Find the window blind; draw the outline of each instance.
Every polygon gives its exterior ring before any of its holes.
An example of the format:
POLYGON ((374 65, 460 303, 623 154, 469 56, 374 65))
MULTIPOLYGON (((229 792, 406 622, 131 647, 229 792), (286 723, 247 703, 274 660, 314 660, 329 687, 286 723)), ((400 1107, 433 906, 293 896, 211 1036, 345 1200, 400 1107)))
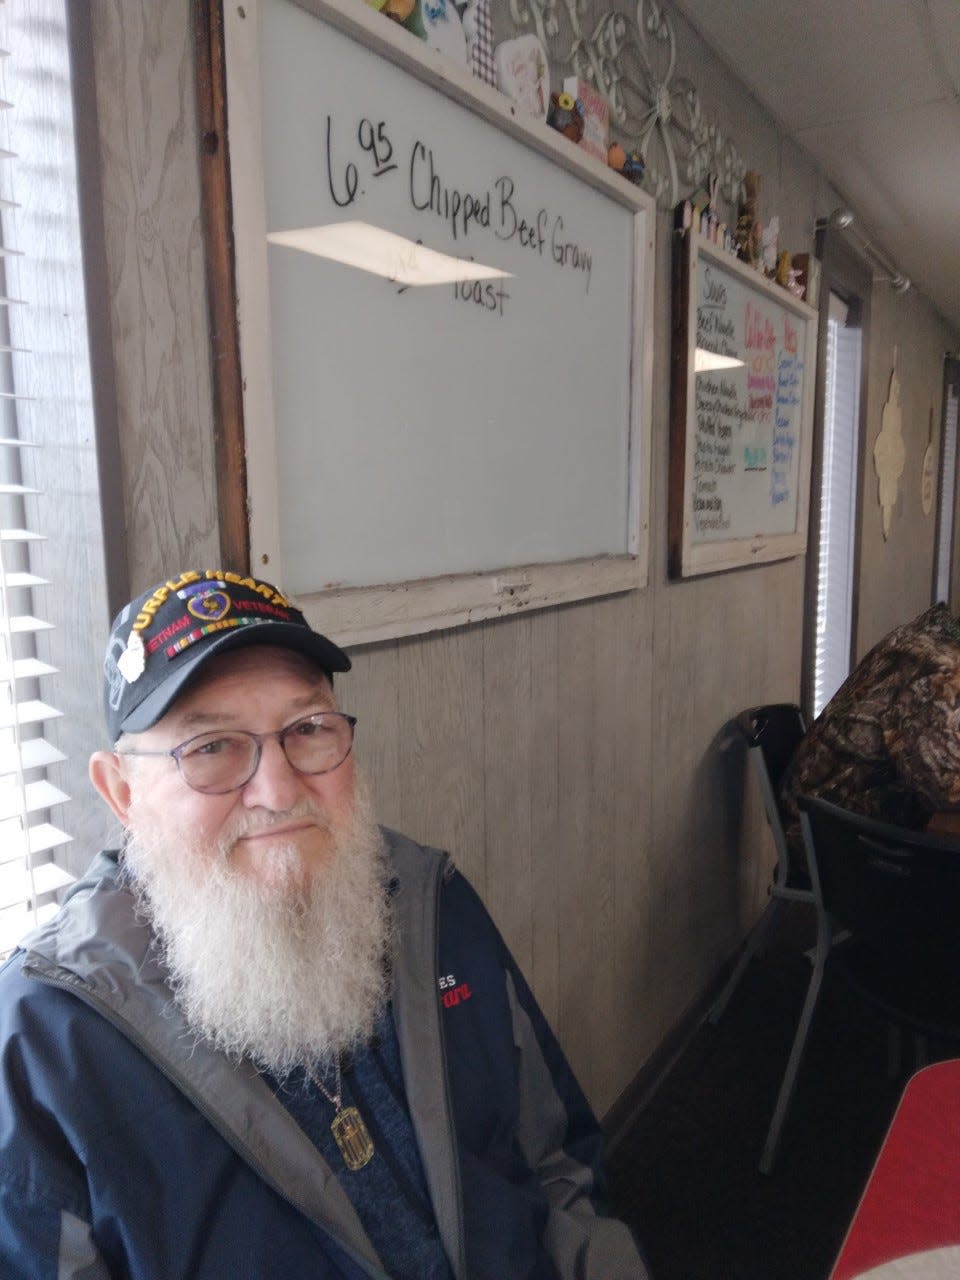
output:
POLYGON ((956 487, 958 408, 960 404, 960 392, 956 385, 948 385, 944 417, 944 429, 940 491, 940 514, 937 556, 937 568, 936 601, 949 602, 954 524, 954 510, 956 487))
POLYGON ((831 296, 826 347, 824 427, 820 535, 818 547, 817 619, 814 667, 814 715, 818 715, 849 673, 852 629, 853 571, 857 476, 861 343, 861 330, 846 325, 847 309, 840 299, 831 296))
MULTIPOLYGON (((16 296, 17 224, 22 212, 17 195, 30 188, 28 165, 44 163, 35 141, 41 135, 44 121, 30 121, 35 143, 19 151, 18 134, 25 124, 7 87, 17 57, 9 4, 0 9, 0 196, 0 956, 6 954, 30 927, 57 909, 57 893, 74 879, 54 858, 54 851, 71 839, 52 819, 68 796, 46 776, 46 769, 65 757, 48 737, 48 727, 61 713, 43 697, 43 685, 56 669, 37 656, 36 637, 51 626, 40 615, 43 589, 51 584, 32 570, 31 550, 43 537, 39 527, 47 513, 38 490, 23 483, 23 454, 40 444, 28 438, 32 344, 25 339, 43 339, 32 333, 29 300, 16 296)), ((29 74, 42 77, 44 68, 31 59, 29 74)))

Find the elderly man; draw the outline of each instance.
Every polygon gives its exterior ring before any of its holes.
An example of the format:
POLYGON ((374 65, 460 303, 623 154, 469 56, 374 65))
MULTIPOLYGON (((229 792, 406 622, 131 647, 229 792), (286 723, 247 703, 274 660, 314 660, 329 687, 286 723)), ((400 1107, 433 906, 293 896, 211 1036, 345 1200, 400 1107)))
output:
POLYGON ((378 1277, 415 1280, 638 1279, 647 1274, 628 1229, 597 1211, 600 1138, 594 1118, 533 998, 481 903, 445 855, 377 827, 352 752, 354 720, 335 705, 332 678, 350 663, 274 586, 226 571, 188 571, 137 598, 116 619, 106 657, 105 703, 111 750, 94 754, 92 782, 126 830, 122 851, 102 853, 53 922, 31 934, 0 975, 0 1274, 7 1280, 378 1277))

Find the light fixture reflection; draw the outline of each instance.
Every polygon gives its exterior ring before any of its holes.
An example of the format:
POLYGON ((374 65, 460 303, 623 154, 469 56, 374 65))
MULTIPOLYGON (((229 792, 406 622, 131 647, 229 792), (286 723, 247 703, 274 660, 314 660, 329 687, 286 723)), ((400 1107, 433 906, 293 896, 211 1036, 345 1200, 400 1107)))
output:
POLYGON ((746 363, 741 359, 712 352, 699 347, 695 349, 694 372, 699 373, 715 370, 743 367, 746 363))
POLYGON ((409 286, 433 285, 460 281, 510 277, 512 273, 433 250, 389 231, 361 221, 348 221, 329 225, 268 233, 267 241, 323 257, 376 274, 393 282, 409 286))

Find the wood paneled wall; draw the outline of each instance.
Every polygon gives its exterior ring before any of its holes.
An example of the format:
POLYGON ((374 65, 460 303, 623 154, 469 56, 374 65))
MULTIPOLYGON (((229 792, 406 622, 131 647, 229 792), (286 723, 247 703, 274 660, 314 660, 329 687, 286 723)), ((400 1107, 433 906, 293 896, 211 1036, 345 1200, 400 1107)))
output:
POLYGON ((165 577, 174 565, 219 562, 209 341, 200 208, 192 36, 189 0, 93 0, 91 11, 101 152, 102 187, 108 266, 129 569, 134 593, 165 577))
POLYGON ((943 406, 943 357, 946 350, 957 350, 957 336, 914 290, 900 295, 884 283, 877 283, 872 292, 865 463, 861 487, 861 579, 856 646, 857 655, 862 656, 891 628, 914 617, 932 602, 936 551, 937 505, 925 516, 921 502, 921 470, 932 418, 935 456, 939 459, 943 406), (887 540, 883 539, 873 447, 879 433, 894 363, 901 383, 901 418, 906 457, 887 540))
MULTIPOLYGON (((355 670, 338 683, 342 704, 360 717, 358 752, 370 774, 381 818, 421 840, 446 847, 478 887, 535 988, 596 1108, 607 1110, 662 1038, 709 984, 763 903, 773 855, 756 794, 728 722, 745 704, 798 697, 804 567, 802 559, 677 584, 665 579, 671 219, 663 214, 658 227, 650 585, 646 590, 354 651, 355 670)), ((132 591, 186 564, 218 560, 210 394, 193 107, 188 0, 93 0, 105 205, 132 591)), ((779 211, 785 244, 810 249, 815 217, 838 204, 837 197, 677 15, 679 72, 689 74, 750 163, 764 172, 763 216, 779 211)))
MULTIPOLYGON (((764 571, 774 603, 743 630, 742 617, 751 610, 749 582, 717 579, 660 593, 639 592, 355 652, 353 672, 337 680, 341 704, 360 716, 357 751, 372 778, 379 811, 387 823, 449 850, 485 898, 598 1106, 610 1105, 687 1004, 697 996, 734 944, 739 921, 750 916, 765 888, 767 867, 741 861, 743 757, 725 723, 763 687, 790 697, 797 646, 783 644, 777 631, 799 594, 799 573, 793 562, 764 571), (743 631, 734 652, 727 654, 725 636, 743 631)), ((764 847, 756 809, 747 820, 754 849, 764 847)))

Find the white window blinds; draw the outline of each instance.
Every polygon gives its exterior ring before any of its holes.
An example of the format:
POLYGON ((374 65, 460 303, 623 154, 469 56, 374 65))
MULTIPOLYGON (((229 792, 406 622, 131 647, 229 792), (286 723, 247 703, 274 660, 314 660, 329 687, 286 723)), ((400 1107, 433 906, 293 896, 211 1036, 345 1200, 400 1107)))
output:
POLYGON ((861 347, 861 330, 847 326, 847 308, 839 298, 831 294, 826 349, 824 426, 820 530, 818 558, 816 642, 814 665, 814 716, 818 715, 849 673, 852 629, 854 541, 856 508, 861 347))
POLYGON ((954 510, 956 487, 958 408, 960 404, 960 391, 957 386, 948 384, 944 415, 940 501, 939 535, 937 553, 937 579, 935 600, 949 602, 954 524, 954 510))
POLYGON ((7 3, 0 10, 0 236, 0 956, 8 952, 32 925, 57 909, 56 893, 74 878, 54 861, 54 851, 71 839, 53 820, 67 795, 46 777, 46 769, 64 756, 48 738, 48 727, 61 714, 43 698, 44 685, 55 669, 38 657, 37 638, 50 625, 42 620, 42 595, 49 582, 32 571, 31 549, 41 540, 40 523, 54 519, 38 490, 23 482, 25 453, 40 446, 30 435, 31 408, 40 389, 34 386, 34 353, 44 342, 27 297, 20 296, 18 222, 30 212, 55 221, 56 209, 29 210, 37 186, 30 169, 40 170, 44 163, 43 128, 50 123, 23 109, 10 85, 56 73, 31 57, 27 65, 17 65, 16 20, 7 3))

